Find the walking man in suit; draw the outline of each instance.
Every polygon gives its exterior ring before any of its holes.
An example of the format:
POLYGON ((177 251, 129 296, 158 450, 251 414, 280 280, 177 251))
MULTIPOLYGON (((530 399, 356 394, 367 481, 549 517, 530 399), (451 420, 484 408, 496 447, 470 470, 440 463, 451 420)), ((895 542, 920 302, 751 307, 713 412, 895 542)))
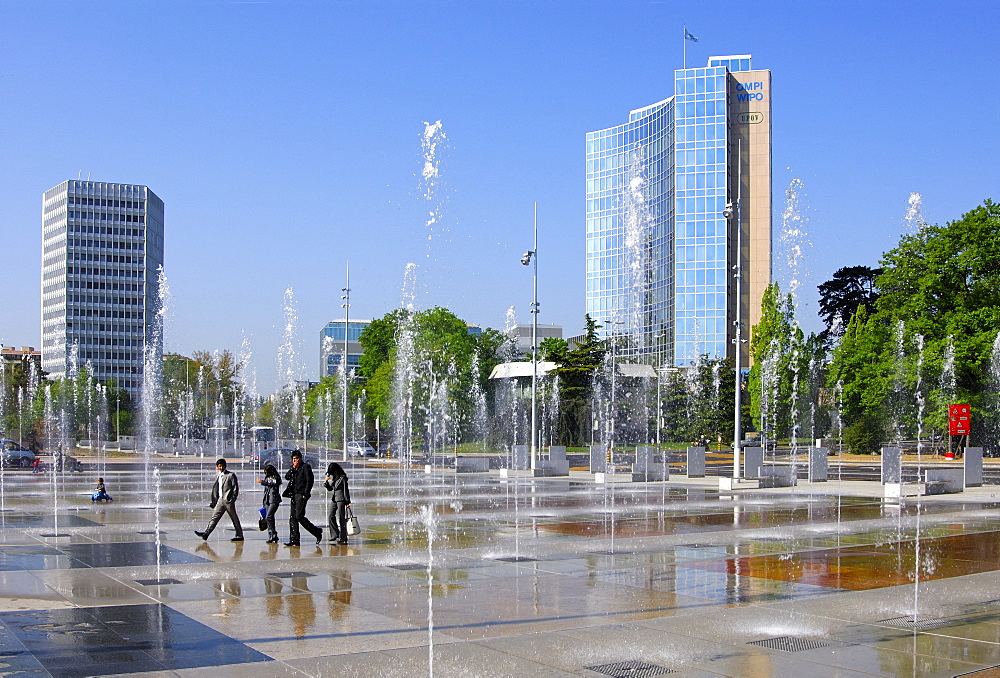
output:
POLYGON ((206 541, 224 513, 228 513, 236 531, 236 536, 230 540, 234 542, 243 542, 244 538, 242 527, 236 510, 235 503, 239 493, 239 487, 237 477, 231 472, 227 470, 227 463, 225 459, 221 458, 216 461, 216 467, 219 472, 217 479, 212 488, 210 507, 215 509, 213 514, 205 531, 195 531, 196 535, 206 541))
POLYGON ((322 528, 315 526, 306 516, 306 507, 314 481, 313 471, 310 465, 303 463, 299 449, 291 452, 291 467, 284 478, 289 482, 283 496, 291 498, 291 510, 289 523, 290 531, 289 541, 284 545, 290 547, 300 547, 300 538, 299 525, 303 527, 315 537, 317 545, 322 541, 322 528))

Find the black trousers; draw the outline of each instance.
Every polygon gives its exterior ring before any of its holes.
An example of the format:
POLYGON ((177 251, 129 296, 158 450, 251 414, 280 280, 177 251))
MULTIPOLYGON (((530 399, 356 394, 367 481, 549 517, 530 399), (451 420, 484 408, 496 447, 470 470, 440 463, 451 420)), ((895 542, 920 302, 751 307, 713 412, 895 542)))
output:
POLYGON ((292 496, 291 505, 291 509, 289 523, 289 542, 295 544, 300 543, 300 536, 299 525, 303 527, 317 539, 321 538, 322 534, 321 529, 315 526, 306 516, 306 508, 308 500, 307 496, 303 494, 296 494, 292 496))
POLYGON ((267 506, 267 510, 265 518, 268 530, 268 535, 270 539, 277 539, 278 537, 275 520, 275 515, 281 503, 273 503, 267 506))
POLYGON ((328 519, 329 531, 330 539, 343 540, 347 540, 348 536, 346 526, 346 501, 332 501, 330 507, 328 519))

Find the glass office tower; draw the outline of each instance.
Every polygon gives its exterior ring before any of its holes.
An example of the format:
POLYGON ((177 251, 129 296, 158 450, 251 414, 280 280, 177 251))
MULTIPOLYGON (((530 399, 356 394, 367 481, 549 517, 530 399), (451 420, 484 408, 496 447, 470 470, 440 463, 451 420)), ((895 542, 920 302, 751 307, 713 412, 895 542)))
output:
POLYGON ((162 341, 152 332, 159 305, 159 270, 163 265, 164 203, 146 186, 70 180, 44 192, 42 211, 42 368, 53 377, 67 377, 84 366, 101 382, 112 379, 136 397, 141 391, 145 348, 148 341, 162 341))
POLYGON ((586 310, 602 327, 602 336, 615 336, 619 354, 659 366, 685 366, 704 354, 710 357, 733 356, 737 311, 746 328, 759 318, 760 299, 770 278, 771 219, 770 120, 770 71, 753 71, 749 55, 710 57, 707 67, 675 70, 675 96, 631 112, 627 123, 587 134, 587 193, 586 310), (741 299, 736 300, 735 267, 742 273, 741 299))

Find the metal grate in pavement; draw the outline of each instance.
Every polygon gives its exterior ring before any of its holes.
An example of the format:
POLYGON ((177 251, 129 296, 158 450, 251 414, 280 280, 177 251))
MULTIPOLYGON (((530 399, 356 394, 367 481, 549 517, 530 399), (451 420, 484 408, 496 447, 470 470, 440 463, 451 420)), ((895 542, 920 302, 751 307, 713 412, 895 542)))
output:
POLYGON ((150 579, 134 580, 139 584, 144 586, 165 585, 172 585, 181 584, 181 581, 173 578, 163 578, 159 579, 150 579))
POLYGON ((507 557, 502 557, 496 558, 496 560, 506 562, 512 563, 527 562, 536 562, 537 559, 524 556, 511 556, 507 557))
POLYGON ((600 665, 584 667, 585 669, 608 676, 615 678, 649 678, 676 672, 668 668, 647 663, 640 661, 624 661, 600 665))
POLYGON ((801 638, 785 636, 755 641, 750 641, 748 644, 786 652, 796 652, 820 648, 830 646, 830 643, 801 638))
POLYGON ((876 623, 904 629, 927 629, 939 627, 948 624, 949 620, 941 619, 907 616, 899 617, 881 620, 876 623))
POLYGON ((401 564, 389 565, 388 567, 395 569, 404 571, 417 570, 424 570, 427 566, 423 564, 415 563, 399 563, 401 564))
POLYGON ((308 577, 317 576, 313 573, 311 573, 300 571, 294 571, 292 572, 279 572, 267 573, 267 575, 277 578, 293 578, 308 577))

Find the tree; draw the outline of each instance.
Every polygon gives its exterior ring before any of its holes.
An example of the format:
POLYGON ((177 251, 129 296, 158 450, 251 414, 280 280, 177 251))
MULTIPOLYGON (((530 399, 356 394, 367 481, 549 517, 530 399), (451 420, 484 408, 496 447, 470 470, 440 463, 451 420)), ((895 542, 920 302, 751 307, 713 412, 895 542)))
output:
POLYGON ((884 269, 865 266, 842 267, 835 272, 832 279, 820 285, 818 289, 820 294, 819 314, 827 327, 819 336, 827 344, 834 339, 842 336, 850 320, 860 307, 872 312, 879 295, 875 286, 876 278, 883 273, 884 269))
POLYGON ((590 398, 594 373, 603 362, 608 349, 605 341, 600 339, 597 330, 601 327, 588 313, 585 317, 584 337, 582 342, 575 342, 574 348, 569 348, 566 341, 543 341, 539 346, 545 360, 554 362, 558 365, 551 373, 559 378, 560 420, 557 438, 561 444, 579 445, 584 443, 589 432, 592 414, 590 404, 590 398))
POLYGON ((763 294, 761 319, 751 330, 750 354, 753 361, 748 382, 751 415, 756 423, 763 426, 765 433, 774 438, 790 431, 790 402, 792 387, 792 348, 801 333, 795 326, 793 305, 791 295, 782 297, 777 283, 771 283, 763 294))
POLYGON ((397 309, 374 321, 358 337, 364 351, 360 361, 360 374, 365 380, 365 416, 371 426, 377 417, 384 428, 394 426, 398 415, 393 406, 399 396, 396 379, 402 359, 413 378, 409 382, 412 391, 406 395, 414 435, 422 435, 429 417, 448 418, 450 433, 464 439, 472 416, 474 388, 486 390, 488 377, 494 366, 500 362, 499 347, 509 341, 504 335, 488 327, 477 335, 469 333, 469 325, 446 309, 437 307, 415 313, 405 309, 397 309), (405 331, 408 337, 405 356, 400 356, 400 340, 405 331), (431 390, 443 386, 448 394, 443 402, 431 390), (433 400, 435 406, 447 407, 447 413, 429 411, 433 400))
POLYGON ((1000 325, 1000 266, 1000 205, 988 200, 957 220, 942 226, 926 225, 916 233, 902 236, 897 247, 882 256, 883 273, 875 281, 879 295, 871 316, 856 314, 834 356, 827 384, 842 386, 845 424, 849 426, 864 417, 880 416, 890 435, 911 437, 944 424, 942 405, 951 397, 971 403, 978 421, 996 418, 989 395, 996 389, 989 364, 1000 325))

